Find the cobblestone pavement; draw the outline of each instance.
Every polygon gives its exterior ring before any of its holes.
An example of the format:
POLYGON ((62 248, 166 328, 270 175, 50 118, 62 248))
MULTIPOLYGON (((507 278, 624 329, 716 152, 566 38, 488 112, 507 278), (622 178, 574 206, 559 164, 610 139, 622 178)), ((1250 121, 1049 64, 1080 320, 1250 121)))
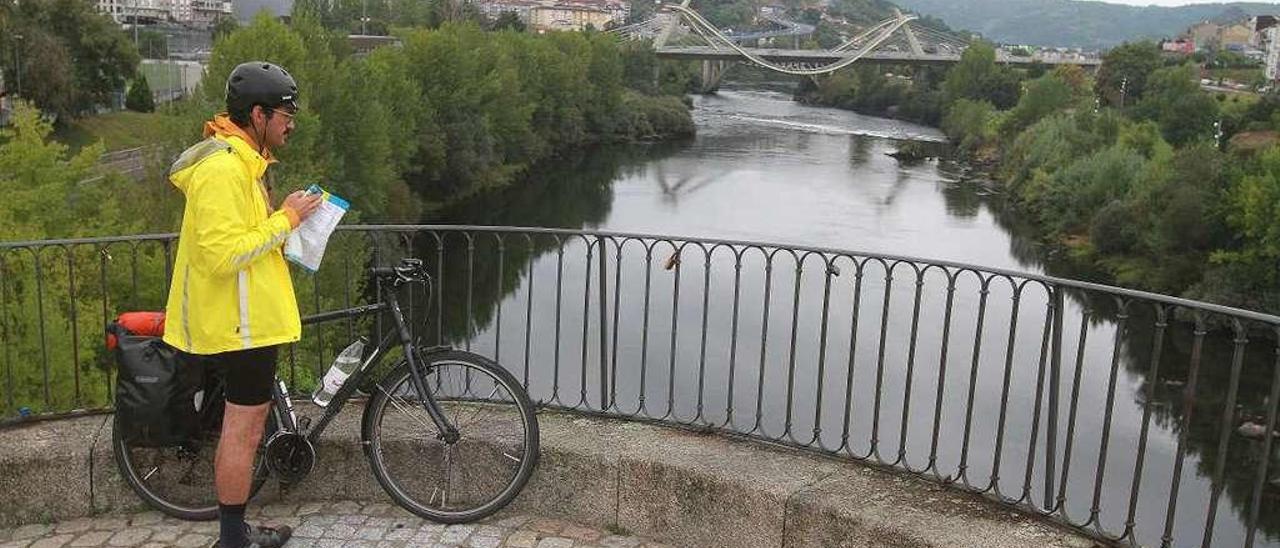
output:
MULTIPOLYGON (((329 503, 277 504, 262 507, 250 505, 249 522, 257 524, 294 526, 294 535, 286 548, 434 548, 438 547, 491 548, 507 547, 516 548, 671 548, 641 538, 616 534, 560 520, 527 515, 502 513, 475 524, 445 526, 423 520, 389 504, 344 501, 329 503)), ((217 522, 186 522, 167 517, 157 512, 108 515, 46 524, 33 524, 11 529, 0 529, 0 548, 122 547, 167 548, 203 548, 212 545, 217 533, 217 522)))

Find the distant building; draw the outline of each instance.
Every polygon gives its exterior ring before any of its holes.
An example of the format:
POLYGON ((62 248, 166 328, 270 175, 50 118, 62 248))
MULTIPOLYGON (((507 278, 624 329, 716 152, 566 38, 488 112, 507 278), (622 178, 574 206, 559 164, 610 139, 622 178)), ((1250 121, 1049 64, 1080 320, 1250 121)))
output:
POLYGON ((538 6, 530 10, 530 27, 536 31, 581 31, 589 27, 604 30, 614 17, 607 11, 593 7, 560 4, 549 6, 538 6))
POLYGON ((1189 39, 1167 40, 1161 43, 1161 49, 1166 52, 1190 55, 1196 52, 1195 41, 1189 39))
POLYGON ((1275 82, 1280 76, 1280 19, 1274 16, 1259 16, 1252 18, 1253 28, 1253 35, 1251 39, 1251 44, 1265 52, 1264 59, 1264 74, 1266 79, 1271 82, 1275 82))
POLYGON ((481 13, 490 19, 497 19, 502 13, 509 12, 515 13, 520 20, 527 25, 530 24, 530 11, 534 8, 540 6, 538 2, 530 0, 499 0, 491 2, 483 2, 475 4, 481 13))
POLYGON ((97 9, 101 12, 109 15, 118 23, 141 24, 150 24, 170 22, 201 28, 210 28, 220 17, 229 17, 233 15, 232 3, 228 0, 96 0, 97 9))
POLYGON ((1220 27, 1218 34, 1218 43, 1220 47, 1237 51, 1242 50, 1249 45, 1253 34, 1253 30, 1247 22, 1242 22, 1236 24, 1220 27))
POLYGON ((1190 26, 1186 33, 1186 37, 1202 48, 1208 48, 1212 45, 1218 43, 1218 35, 1223 26, 1209 21, 1206 21, 1190 26))

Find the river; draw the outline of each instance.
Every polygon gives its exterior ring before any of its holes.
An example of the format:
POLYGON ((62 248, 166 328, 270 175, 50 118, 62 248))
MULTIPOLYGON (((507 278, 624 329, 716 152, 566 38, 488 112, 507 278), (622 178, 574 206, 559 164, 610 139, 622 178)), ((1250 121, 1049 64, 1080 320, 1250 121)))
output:
MULTIPOLYGON (((1009 287, 981 295, 974 280, 957 282, 952 319, 944 317, 942 276, 920 275, 913 319, 911 281, 868 271, 865 278, 840 274, 851 262, 827 272, 836 294, 866 293, 860 307, 833 298, 829 314, 822 306, 822 269, 806 261, 803 276, 792 265, 767 273, 752 254, 737 280, 731 254, 679 255, 681 272, 672 280, 673 248, 657 245, 647 266, 638 243, 608 267, 622 266, 612 347, 616 410, 695 423, 717 424, 802 444, 841 447, 854 456, 873 455, 920 470, 933 464, 939 477, 964 475, 971 484, 1041 503, 1048 488, 1043 481, 1047 424, 1036 385, 1046 296, 1031 290, 1017 307, 1009 287), (1038 464, 1023 478, 1028 453, 1038 464), (1003 455, 993 459, 992 444, 1003 446, 1003 455), (941 418, 933 440, 935 403, 941 418), (918 325, 917 346, 908 341, 918 325), (986 316, 974 314, 986 302, 986 316)), ((729 89, 693 100, 698 137, 686 143, 605 148, 549 165, 511 189, 476 197, 429 220, 442 223, 579 228, 769 242, 944 260, 1023 272, 1064 275, 979 178, 971 180, 963 164, 934 159, 905 165, 889 155, 902 139, 944 144, 938 130, 831 109, 801 106, 781 92, 729 89)), ((1111 303, 1095 303, 1088 321, 1080 321, 1083 302, 1078 295, 1067 300, 1055 465, 1062 474, 1073 373, 1080 371, 1079 405, 1064 495, 1071 520, 1095 519, 1109 533, 1124 532, 1130 511, 1139 543, 1160 545, 1172 490, 1177 489, 1177 511, 1169 522, 1174 546, 1200 545, 1218 465, 1225 475, 1212 532, 1215 547, 1243 545, 1261 444, 1223 433, 1222 411, 1233 351, 1226 337, 1210 334, 1204 346, 1193 421, 1187 429, 1180 395, 1187 382, 1193 336, 1185 325, 1173 325, 1164 336, 1162 369, 1150 379, 1151 314, 1136 309, 1123 328, 1111 303), (1175 488, 1171 481, 1183 430, 1186 456, 1175 488), (1214 458, 1221 440, 1227 443, 1227 460, 1214 458), (1140 495, 1129 510, 1135 474, 1140 495), (1148 419, 1143 414, 1149 392, 1153 398, 1148 419)), ((593 303, 581 297, 590 277, 579 241, 562 246, 540 244, 521 256, 511 249, 497 274, 482 252, 464 258, 454 246, 445 261, 446 338, 492 356, 528 378, 532 395, 555 404, 578 407, 599 397, 593 303), (475 281, 463 297, 459 275, 465 268, 475 281)), ((1249 343, 1233 428, 1244 413, 1262 414, 1271 371, 1266 341, 1249 343)), ((1280 486, 1273 481, 1263 492, 1256 545, 1280 546, 1280 486)))

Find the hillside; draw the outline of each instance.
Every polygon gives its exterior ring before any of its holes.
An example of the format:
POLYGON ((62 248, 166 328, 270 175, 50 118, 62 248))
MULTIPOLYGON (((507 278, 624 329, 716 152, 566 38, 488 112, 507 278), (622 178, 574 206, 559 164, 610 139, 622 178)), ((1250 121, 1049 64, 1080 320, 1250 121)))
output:
POLYGON ((1263 3, 1198 4, 1177 7, 1133 6, 1076 0, 898 0, 899 4, 914 11, 943 19, 953 28, 971 30, 997 42, 1094 48, 1107 48, 1124 42, 1148 38, 1158 39, 1175 35, 1194 23, 1204 20, 1229 20, 1260 13, 1280 13, 1280 5, 1263 3))

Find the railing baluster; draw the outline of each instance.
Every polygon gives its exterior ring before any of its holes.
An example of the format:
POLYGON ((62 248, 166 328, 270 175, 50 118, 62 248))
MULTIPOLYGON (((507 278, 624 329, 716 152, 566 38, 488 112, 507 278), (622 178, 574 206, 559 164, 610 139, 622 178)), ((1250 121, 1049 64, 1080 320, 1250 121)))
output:
POLYGON ((1114 407, 1115 391, 1118 374, 1124 334, 1127 327, 1129 301, 1117 297, 1116 302, 1118 309, 1117 320, 1113 342, 1111 366, 1104 412, 1103 428, 1101 433, 1098 463, 1095 476, 1094 491, 1090 513, 1090 522, 1100 527, 1099 517, 1103 483, 1105 475, 1114 407))
POLYGON ((46 411, 51 410, 51 392, 49 380, 49 363, 44 302, 45 298, 41 257, 41 248, 33 250, 34 269, 37 290, 36 297, 38 313, 38 320, 42 365, 44 402, 46 411))
POLYGON ((68 310, 70 326, 70 339, 72 351, 72 367, 74 387, 74 405, 77 409, 82 407, 81 394, 80 366, 78 328, 78 316, 77 311, 74 256, 74 247, 67 247, 63 247, 67 254, 68 280, 68 310))
POLYGON ((940 346, 939 370, 937 376, 937 385, 935 397, 935 405, 931 435, 929 459, 926 470, 932 469, 937 477, 942 477, 937 467, 937 455, 947 370, 949 350, 949 344, 957 273, 944 269, 943 271, 947 278, 947 289, 944 310, 943 328, 940 346))
POLYGON ((761 430, 763 419, 763 412, 764 390, 769 329, 769 319, 771 304, 771 286, 774 252, 768 252, 765 257, 765 267, 764 290, 762 312, 761 339, 756 403, 755 424, 750 432, 754 433, 761 430))
POLYGON ((823 256, 825 264, 822 310, 820 320, 820 329, 818 347, 818 354, 813 425, 813 440, 806 445, 816 444, 822 448, 822 443, 820 438, 823 410, 823 390, 825 383, 825 368, 832 278, 838 274, 833 264, 834 258, 823 256))
POLYGON ((554 324, 553 357, 552 393, 550 401, 562 404, 559 393, 559 380, 561 346, 563 286, 564 254, 564 241, 557 235, 555 238, 557 251, 557 271, 555 295, 555 317, 554 324))
POLYGON ((981 354, 983 331, 990 283, 992 278, 979 276, 980 290, 970 373, 966 404, 964 431, 963 433, 960 459, 958 467, 958 475, 965 485, 973 486, 969 479, 967 466, 972 429, 974 404, 981 354))
POLYGON ((668 260, 667 267, 673 269, 671 316, 669 344, 669 367, 667 381, 667 407, 663 418, 671 417, 675 419, 675 404, 674 391, 676 374, 677 354, 677 336, 679 324, 680 292, 680 284, 682 268, 681 257, 683 250, 683 246, 675 246, 674 242, 667 241, 673 248, 673 256, 668 260))
POLYGON ((1028 442, 1023 491, 1019 499, 1029 504, 1034 504, 1031 493, 1037 443, 1038 439, 1041 410, 1044 397, 1046 370, 1051 343, 1051 332, 1053 328, 1054 304, 1051 288, 1047 288, 1050 292, 1046 305, 1045 323, 1042 329, 1041 348, 1038 362, 1035 394, 1032 406, 1031 431, 1028 442))
MULTIPOLYGON (((1084 357, 1089 327, 1089 321, 1090 315, 1087 300, 1081 314, 1081 318, 1072 387, 1072 391, 1068 413, 1066 437, 1063 454, 1063 468, 1057 496, 1056 505, 1064 520, 1069 520, 1066 511, 1065 503, 1073 451, 1075 430, 1084 361, 1084 357)), ((1057 291, 1062 292, 1060 286, 1057 291)))
POLYGON ((580 401, 573 407, 584 406, 589 407, 586 389, 587 379, 587 360, 589 352, 590 305, 591 297, 593 261, 594 257, 592 243, 584 240, 586 251, 584 274, 584 287, 582 305, 582 316, 580 370, 580 401))
MULTIPOLYGON (((1233 318, 1232 325, 1235 336, 1232 342, 1234 346, 1228 390, 1222 413, 1218 445, 1215 455, 1215 463, 1202 547, 1209 548, 1212 544, 1217 507, 1221 493, 1225 486, 1226 459, 1229 451, 1229 441, 1234 432, 1233 423, 1236 402, 1245 349, 1248 342, 1247 327, 1239 319, 1233 318)), ((1269 437, 1271 432, 1263 434, 1269 437)))
POLYGON ((467 352, 471 350, 472 335, 476 329, 474 317, 473 294, 474 296, 474 277, 475 273, 474 266, 475 246, 474 235, 470 232, 463 232, 466 239, 467 265, 466 301, 466 321, 464 329, 464 348, 467 352))
POLYGON ((1161 544, 1161 548, 1171 548, 1173 541, 1173 527, 1175 522, 1178 497, 1181 483, 1182 470, 1186 454, 1186 446, 1195 407, 1195 395, 1206 329, 1204 315, 1197 311, 1194 320, 1195 324, 1188 376, 1183 392, 1183 409, 1181 426, 1178 430, 1178 440, 1173 471, 1171 475, 1171 484, 1161 544))
POLYGON ((1021 287, 1010 281, 1012 291, 1010 319, 1003 376, 994 450, 990 482, 988 489, 993 489, 996 495, 1003 497, 999 484, 1002 461, 1002 454, 1005 428, 1007 421, 1008 398, 1012 373, 1014 352, 1021 299, 1021 287))
POLYGON ((919 319, 924 281, 923 274, 915 264, 907 263, 912 267, 912 271, 916 278, 913 302, 912 315, 908 347, 907 365, 904 383, 902 412, 900 424, 899 449, 895 463, 901 463, 906 469, 911 470, 907 457, 907 438, 910 420, 910 409, 914 377, 914 370, 918 335, 919 319))
POLYGON ((710 277, 712 268, 711 259, 711 254, 706 248, 699 245, 704 257, 703 296, 702 303, 701 332, 700 336, 698 382, 696 410, 695 416, 692 420, 706 422, 704 415, 704 399, 706 368, 707 342, 709 305, 709 294, 711 290, 710 277))
MULTIPOLYGON (((855 269, 852 310, 851 310, 849 355, 845 383, 845 398, 843 411, 842 432, 842 448, 855 458, 860 458, 853 451, 848 442, 850 435, 849 431, 853 404, 853 395, 859 324, 864 262, 853 259, 855 269)), ((862 458, 871 457, 869 453, 862 458)))
POLYGON ((729 350, 730 352, 728 366, 726 410, 726 420, 719 426, 723 428, 734 424, 733 418, 735 387, 735 379, 737 360, 737 353, 739 322, 742 260, 743 251, 736 248, 730 248, 734 255, 734 277, 729 350))
POLYGON ((893 268, 886 264, 881 262, 885 269, 884 290, 882 306, 876 374, 874 403, 871 427, 871 450, 877 462, 884 463, 884 459, 879 450, 879 430, 883 388, 883 383, 886 346, 892 289, 893 275, 893 268))
POLYGON ((1249 506, 1249 513, 1246 524, 1247 530, 1244 548, 1251 548, 1254 544, 1260 510, 1263 503, 1262 496, 1266 484, 1277 420, 1277 410, 1280 405, 1280 326, 1272 329, 1272 334, 1276 339, 1275 353, 1276 357, 1272 367, 1273 371, 1267 403, 1267 410, 1263 448, 1258 463, 1249 506))
MULTIPOLYGON (((8 254, 8 250, 0 250, 0 334, 6 342, 11 340, 8 304, 8 282, 11 275, 8 264, 5 258, 8 254)), ((15 387, 13 381, 13 377, 11 353, 11 344, 0 344, 3 348, 5 364, 6 390, 6 409, 10 412, 16 411, 15 394, 15 387)))
POLYGON ((785 403, 785 416, 783 437, 792 441, 796 441, 792 431, 795 375, 797 338, 799 327, 799 312, 801 300, 801 279, 805 260, 808 255, 798 256, 792 253, 795 266, 795 273, 793 277, 793 303, 790 327, 790 334, 786 396, 785 403))
MULTIPOLYGON (((527 388, 529 387, 532 332, 533 298, 535 287, 534 262, 532 258, 528 263, 526 275, 528 281, 526 285, 526 309, 524 337, 523 368, 522 384, 527 388)), ((535 257, 535 244, 533 238, 526 234, 527 252, 530 257, 535 257)))
POLYGON ((598 342, 600 405, 600 411, 606 411, 610 408, 608 387, 610 380, 608 373, 608 323, 607 296, 608 290, 607 283, 607 250, 604 237, 598 237, 596 241, 599 248, 598 265, 598 310, 599 325, 598 342))
POLYGON ((1167 310, 1161 305, 1156 305, 1155 310, 1156 317, 1154 339, 1152 347, 1149 369, 1146 379, 1147 388, 1142 417, 1141 427, 1139 438, 1127 517, 1125 524, 1125 530, 1120 537, 1127 537, 1134 534, 1135 519, 1145 462, 1150 420, 1155 398, 1155 387, 1158 383, 1160 370, 1160 362, 1162 354, 1164 333, 1167 326, 1167 310))

